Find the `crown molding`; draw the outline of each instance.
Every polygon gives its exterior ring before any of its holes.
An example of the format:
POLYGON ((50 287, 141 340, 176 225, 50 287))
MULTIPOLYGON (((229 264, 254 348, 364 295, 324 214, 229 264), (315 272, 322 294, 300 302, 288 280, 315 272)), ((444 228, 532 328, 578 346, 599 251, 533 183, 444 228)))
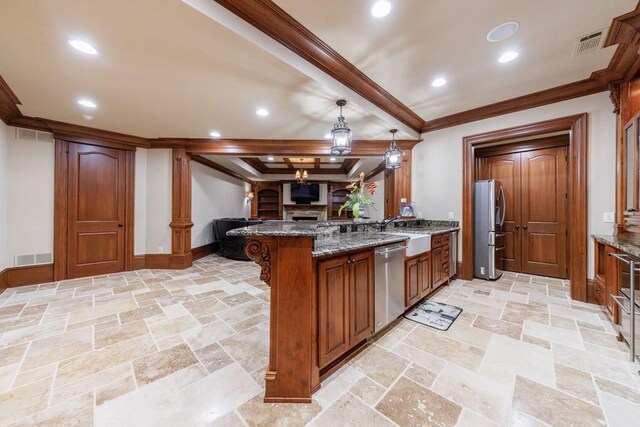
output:
POLYGON ((211 160, 206 158, 199 155, 191 155, 191 160, 211 168, 232 177, 245 182, 252 185, 256 183, 242 175, 231 170, 211 160))

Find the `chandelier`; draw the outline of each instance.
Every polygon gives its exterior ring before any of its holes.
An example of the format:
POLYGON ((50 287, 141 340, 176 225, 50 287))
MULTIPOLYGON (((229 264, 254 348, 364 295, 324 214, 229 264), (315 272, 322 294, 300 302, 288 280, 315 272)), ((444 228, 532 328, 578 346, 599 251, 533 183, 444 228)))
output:
MULTIPOLYGON (((301 168, 297 170, 296 169, 295 176, 296 181, 300 184, 305 184, 308 178, 308 171, 305 169, 301 168)), ((304 159, 300 159, 300 163, 304 163, 303 162, 304 159)))
POLYGON ((346 105, 347 101, 342 99, 335 102, 340 108, 340 114, 331 131, 332 139, 332 144, 331 153, 335 155, 345 155, 351 153, 352 133, 345 119, 342 114, 342 108, 346 105))
POLYGON ((395 136, 397 129, 391 129, 390 132, 392 135, 392 140, 391 144, 389 148, 385 153, 384 157, 385 161, 385 168, 390 169, 396 169, 401 167, 402 162, 403 152, 399 148, 396 143, 395 136))

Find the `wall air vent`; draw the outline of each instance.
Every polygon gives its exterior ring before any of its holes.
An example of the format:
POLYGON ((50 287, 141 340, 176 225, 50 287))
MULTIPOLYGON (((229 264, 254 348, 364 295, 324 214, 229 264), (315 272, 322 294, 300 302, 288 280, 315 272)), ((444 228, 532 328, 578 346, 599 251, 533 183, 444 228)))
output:
POLYGON ((28 129, 16 128, 16 139, 21 140, 38 141, 53 142, 53 134, 46 132, 36 131, 28 129))
POLYGON ((16 255, 15 258, 14 264, 16 267, 23 266, 35 265, 44 264, 49 264, 53 262, 52 257, 52 253, 39 253, 41 254, 36 254, 16 255))
POLYGON ((608 28, 602 29, 578 38, 576 45, 575 54, 580 55, 588 53, 594 51, 599 50, 604 42, 608 28))

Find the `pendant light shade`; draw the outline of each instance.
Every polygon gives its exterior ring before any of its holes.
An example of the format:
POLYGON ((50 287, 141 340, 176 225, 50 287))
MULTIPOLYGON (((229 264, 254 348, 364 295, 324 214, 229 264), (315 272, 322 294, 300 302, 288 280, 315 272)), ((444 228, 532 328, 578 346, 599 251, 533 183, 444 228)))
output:
POLYGON ((395 134, 397 131, 397 129, 391 129, 390 132, 392 135, 392 140, 391 144, 389 148, 385 153, 384 157, 385 161, 385 168, 390 169, 395 169, 400 168, 402 164, 403 152, 399 148, 396 143, 395 138, 395 134))
MULTIPOLYGON (((308 171, 305 169, 301 167, 300 169, 296 170, 295 174, 295 178, 298 183, 302 184, 306 184, 306 182, 308 178, 308 171)), ((300 163, 302 164, 304 159, 300 159, 300 163)))
POLYGON ((352 137, 352 133, 345 119, 342 114, 342 108, 347 104, 346 100, 339 100, 335 103, 340 107, 340 114, 331 131, 332 143, 331 153, 337 155, 345 155, 351 153, 352 137))

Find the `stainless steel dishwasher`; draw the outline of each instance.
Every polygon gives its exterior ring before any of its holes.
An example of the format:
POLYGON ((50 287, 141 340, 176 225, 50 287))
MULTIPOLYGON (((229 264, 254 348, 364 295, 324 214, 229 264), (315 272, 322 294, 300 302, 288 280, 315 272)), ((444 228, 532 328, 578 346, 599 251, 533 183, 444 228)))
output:
POLYGON ((405 242, 375 248, 375 325, 374 332, 378 332, 402 315, 405 309, 404 302, 404 266, 406 247, 405 242))

